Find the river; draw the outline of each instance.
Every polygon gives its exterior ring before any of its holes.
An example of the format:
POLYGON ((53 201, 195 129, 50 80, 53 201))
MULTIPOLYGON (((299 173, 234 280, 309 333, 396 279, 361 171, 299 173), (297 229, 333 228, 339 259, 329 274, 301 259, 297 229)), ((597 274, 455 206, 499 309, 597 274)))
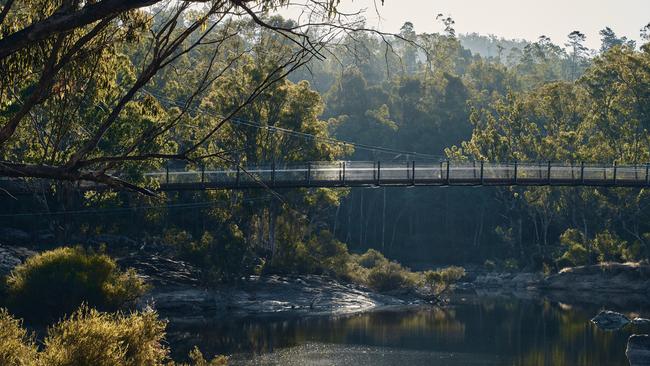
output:
MULTIPOLYGON (((635 328, 607 332, 597 329, 588 320, 600 310, 597 306, 573 306, 541 299, 520 299, 512 297, 458 297, 448 309, 421 307, 417 308, 385 309, 357 315, 330 317, 296 317, 276 316, 228 318, 198 327, 180 328, 170 325, 175 344, 197 344, 208 354, 226 354, 231 356, 229 365, 355 365, 366 366, 401 365, 408 366, 431 365, 480 365, 625 366, 627 362, 624 354, 627 338, 635 328)), ((647 309, 615 309, 631 313, 647 314, 647 309)), ((180 346, 178 352, 187 352, 188 348, 180 346)))

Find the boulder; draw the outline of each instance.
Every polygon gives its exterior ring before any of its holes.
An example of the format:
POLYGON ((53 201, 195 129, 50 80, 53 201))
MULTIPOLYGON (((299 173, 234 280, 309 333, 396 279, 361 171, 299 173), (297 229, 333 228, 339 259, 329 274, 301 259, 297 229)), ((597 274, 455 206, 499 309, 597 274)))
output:
POLYGON ((0 244, 0 277, 9 274, 13 269, 15 267, 23 262, 28 258, 36 254, 35 252, 23 247, 17 247, 5 245, 0 244))
POLYGON ((631 366, 650 366, 650 336, 646 334, 640 335, 631 335, 628 340, 626 351, 626 355, 631 366))
POLYGON ((630 323, 631 321, 628 317, 623 314, 612 311, 604 310, 591 319, 591 322, 601 329, 610 331, 611 330, 616 330, 620 329, 630 323))

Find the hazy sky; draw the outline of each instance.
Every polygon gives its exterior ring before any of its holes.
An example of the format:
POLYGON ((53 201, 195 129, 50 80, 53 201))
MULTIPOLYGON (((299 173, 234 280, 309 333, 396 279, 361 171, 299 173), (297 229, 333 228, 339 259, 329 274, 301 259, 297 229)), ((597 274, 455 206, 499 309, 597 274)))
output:
POLYGON ((341 0, 340 10, 368 9, 365 14, 369 26, 396 33, 405 21, 411 21, 418 32, 437 32, 442 29, 434 17, 439 13, 452 16, 456 22, 456 30, 460 33, 477 32, 483 34, 493 34, 507 38, 522 38, 535 41, 540 35, 547 35, 556 43, 562 45, 571 31, 579 30, 587 35, 587 45, 592 48, 599 48, 600 38, 598 31, 606 26, 610 26, 619 35, 638 40, 641 28, 650 22, 650 0, 463 0, 386 0, 382 7, 379 0, 341 0), (381 18, 377 16, 376 7, 381 18), (375 1, 380 5, 375 7, 375 1))

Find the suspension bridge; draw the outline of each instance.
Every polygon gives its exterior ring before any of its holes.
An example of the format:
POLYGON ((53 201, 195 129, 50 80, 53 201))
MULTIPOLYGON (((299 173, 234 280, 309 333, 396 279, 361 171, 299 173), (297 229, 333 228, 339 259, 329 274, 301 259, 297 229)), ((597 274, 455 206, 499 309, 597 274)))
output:
MULTIPOLYGON (((272 134, 280 134, 293 138, 316 141, 327 144, 346 146, 376 154, 392 155, 394 159, 386 161, 346 161, 312 162, 224 167, 216 168, 170 168, 170 164, 164 170, 143 173, 159 191, 205 190, 212 189, 246 189, 340 187, 367 187, 464 186, 582 186, 605 187, 650 187, 650 164, 624 165, 608 164, 533 162, 492 163, 442 160, 440 156, 340 140, 236 118, 231 118, 230 122, 237 127, 260 129, 272 134), (411 157, 422 160, 396 161, 400 158, 411 157)), ((10 192, 32 192, 44 182, 36 180, 26 181, 0 178, 0 189, 10 192)), ((78 182, 77 187, 82 190, 101 190, 107 187, 91 182, 78 182)), ((172 106, 182 107, 186 104, 147 91, 145 92, 172 106)), ((189 110, 219 119, 225 118, 198 107, 190 107, 189 110)))
POLYGON ((650 187, 650 165, 608 165, 548 163, 517 163, 455 162, 451 161, 433 162, 382 162, 338 161, 340 162, 309 162, 297 164, 274 164, 263 166, 236 167, 216 169, 166 169, 162 171, 144 173, 146 177, 158 182, 161 191, 220 189, 291 188, 334 187, 367 187, 390 186, 399 187, 422 186, 584 186, 607 187, 650 187))
MULTIPOLYGON (((220 189, 253 189, 367 187, 495 186, 582 186, 605 187, 650 187, 650 164, 638 165, 610 165, 551 163, 517 163, 457 162, 450 161, 434 162, 410 161, 406 162, 382 161, 367 162, 355 161, 339 161, 335 162, 312 162, 288 164, 273 164, 261 166, 236 166, 227 168, 209 169, 168 168, 143 174, 160 191, 194 191, 220 189)), ((28 182, 9 179, 0 179, 0 188, 17 193, 33 191, 41 182, 36 181, 28 182)), ((91 182, 78 182, 77 187, 82 190, 105 190, 105 186, 91 182)))

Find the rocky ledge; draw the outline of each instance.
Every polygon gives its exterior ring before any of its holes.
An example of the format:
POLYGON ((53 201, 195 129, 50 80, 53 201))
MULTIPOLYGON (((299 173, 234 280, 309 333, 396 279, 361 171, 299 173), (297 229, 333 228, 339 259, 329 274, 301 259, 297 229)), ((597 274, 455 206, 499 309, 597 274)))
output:
POLYGON ((11 246, 0 244, 0 276, 4 276, 10 273, 12 269, 23 262, 28 258, 37 253, 33 251, 26 248, 20 247, 11 246))
POLYGON ((556 290, 583 291, 615 293, 642 293, 646 294, 650 292, 650 266, 633 263, 607 263, 604 264, 567 268, 554 275, 549 276, 539 283, 539 287, 543 289, 556 290))
POLYGON ((646 334, 640 335, 631 335, 628 340, 626 351, 626 355, 628 359, 631 366, 650 366, 650 336, 646 334))
POLYGON ((141 305, 151 304, 164 316, 176 323, 203 322, 226 316, 265 315, 338 315, 367 311, 378 307, 401 306, 422 303, 415 298, 400 297, 378 294, 356 285, 340 283, 328 277, 312 275, 288 276, 271 275, 267 276, 251 276, 231 285, 224 285, 208 289, 195 286, 169 286, 155 288, 141 300, 141 305))

